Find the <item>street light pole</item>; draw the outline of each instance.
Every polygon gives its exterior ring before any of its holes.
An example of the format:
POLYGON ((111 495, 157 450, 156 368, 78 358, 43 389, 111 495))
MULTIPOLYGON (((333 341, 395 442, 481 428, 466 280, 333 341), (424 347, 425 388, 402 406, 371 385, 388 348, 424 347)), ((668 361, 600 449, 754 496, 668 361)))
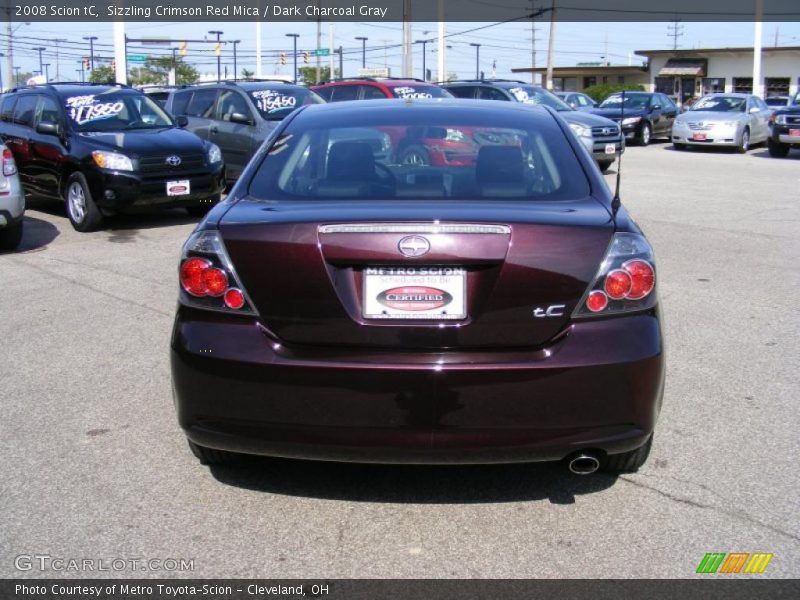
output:
POLYGON ((288 33, 284 36, 293 38, 293 82, 297 85, 297 39, 300 35, 296 33, 288 33))
POLYGON ((80 81, 83 83, 85 81, 83 65, 83 61, 82 60, 80 61, 81 67, 80 69, 76 69, 76 74, 77 72, 80 76, 80 81))
POLYGON ((237 46, 242 40, 235 40, 232 42, 233 46, 233 62, 234 80, 238 79, 237 62, 237 46))
POLYGON ((217 82, 219 83, 221 80, 221 47, 219 46, 220 42, 220 37, 224 32, 217 30, 212 30, 207 33, 216 35, 216 41, 217 45, 215 48, 217 52, 217 82))
POLYGON ((426 81, 428 80, 427 74, 426 63, 426 45, 430 40, 418 40, 414 42, 418 44, 422 44, 422 71, 423 75, 422 79, 426 81))
POLYGON ((354 38, 362 42, 362 69, 366 69, 365 58, 365 46, 366 42, 368 39, 368 37, 359 36, 354 38))
POLYGON ((43 66, 45 69, 45 83, 49 82, 49 69, 50 63, 44 63, 43 66))
POLYGON ((94 59, 93 46, 93 42, 99 38, 96 36, 86 36, 82 38, 89 41, 90 45, 90 69, 94 71, 94 59))
POLYGON ((480 79, 480 49, 481 43, 470 43, 470 46, 474 46, 476 49, 476 80, 480 79))
POLYGON ((14 87, 15 87, 19 85, 19 74, 21 69, 22 68, 18 66, 14 66, 13 68, 15 72, 14 75, 14 87))
POLYGON ((40 70, 38 71, 43 74, 43 65, 42 52, 47 49, 44 47, 38 47, 38 48, 33 49, 38 51, 39 55, 40 70))

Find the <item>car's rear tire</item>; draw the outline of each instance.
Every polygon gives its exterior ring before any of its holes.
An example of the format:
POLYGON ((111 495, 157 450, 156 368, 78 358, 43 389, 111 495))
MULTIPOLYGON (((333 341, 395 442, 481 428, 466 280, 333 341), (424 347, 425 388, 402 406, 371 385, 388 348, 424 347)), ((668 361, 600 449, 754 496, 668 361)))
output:
POLYGON ((187 441, 192 452, 200 461, 203 465, 228 465, 237 463, 242 460, 242 455, 235 453, 201 446, 187 439, 187 441))
POLYGON ((770 138, 767 143, 769 155, 776 158, 784 158, 788 156, 790 149, 789 145, 774 141, 770 138))
POLYGON ((603 173, 607 172, 608 170, 614 162, 613 160, 611 161, 598 161, 598 165, 600 169, 603 173))
POLYGON ((412 144, 405 147, 399 152, 398 161, 400 164, 418 166, 427 166, 431 164, 431 157, 429 151, 424 146, 417 144, 412 144))
POLYGON ((673 148, 678 151, 682 151, 686 149, 686 145, 682 143, 673 142, 673 148))
POLYGON ((603 471, 621 473, 630 472, 634 472, 644 465, 648 458, 652 445, 653 437, 652 433, 646 443, 638 449, 631 451, 619 454, 608 455, 603 462, 601 468, 603 471))
POLYGON ((21 242, 23 235, 23 221, 21 220, 11 225, 0 230, 0 251, 10 251, 15 249, 21 242))
POLYGON ((638 135, 637 140, 638 145, 645 146, 649 145, 652 138, 652 130, 651 126, 648 122, 644 122, 641 127, 638 135))
POLYGON ((749 150, 750 144, 750 133, 748 128, 745 128, 742 133, 739 144, 736 150, 741 154, 745 154, 749 150))
POLYGON ((66 213, 74 229, 80 232, 90 232, 101 228, 103 216, 93 199, 85 178, 82 173, 73 173, 68 180, 65 190, 66 213))

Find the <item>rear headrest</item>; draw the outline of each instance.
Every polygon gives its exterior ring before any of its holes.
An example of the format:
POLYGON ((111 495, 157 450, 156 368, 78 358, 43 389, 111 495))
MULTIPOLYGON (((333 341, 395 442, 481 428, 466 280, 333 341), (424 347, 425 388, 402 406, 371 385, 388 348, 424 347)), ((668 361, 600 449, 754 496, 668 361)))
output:
POLYGON ((344 181, 372 181, 375 177, 375 162, 373 152, 369 143, 361 142, 341 141, 333 144, 329 150, 327 178, 331 180, 344 181))
POLYGON ((499 146, 489 145, 480 147, 477 159, 476 168, 476 178, 479 184, 495 183, 510 184, 519 184, 524 183, 524 164, 522 152, 520 146, 499 146))

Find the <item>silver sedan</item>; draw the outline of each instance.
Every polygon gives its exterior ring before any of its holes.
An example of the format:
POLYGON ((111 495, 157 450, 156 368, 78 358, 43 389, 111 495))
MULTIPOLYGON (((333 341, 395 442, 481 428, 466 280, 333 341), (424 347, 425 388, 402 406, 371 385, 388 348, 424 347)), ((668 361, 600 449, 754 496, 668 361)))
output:
POLYGON ((680 150, 689 145, 718 146, 735 147, 742 153, 746 153, 751 145, 766 142, 770 134, 768 124, 769 117, 773 112, 760 97, 749 94, 714 94, 702 97, 687 110, 676 118, 672 128, 672 141, 676 150, 680 150))

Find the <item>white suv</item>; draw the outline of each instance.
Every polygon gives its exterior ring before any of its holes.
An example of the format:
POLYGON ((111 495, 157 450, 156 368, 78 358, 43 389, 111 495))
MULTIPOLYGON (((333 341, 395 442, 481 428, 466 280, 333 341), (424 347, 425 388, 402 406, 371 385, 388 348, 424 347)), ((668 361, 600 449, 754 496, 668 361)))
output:
POLYGON ((13 250, 18 246, 22 238, 23 226, 23 216, 25 207, 24 194, 22 190, 17 172, 17 168, 11 151, 0 142, 0 154, 2 154, 2 170, 0 170, 0 251, 13 250))

